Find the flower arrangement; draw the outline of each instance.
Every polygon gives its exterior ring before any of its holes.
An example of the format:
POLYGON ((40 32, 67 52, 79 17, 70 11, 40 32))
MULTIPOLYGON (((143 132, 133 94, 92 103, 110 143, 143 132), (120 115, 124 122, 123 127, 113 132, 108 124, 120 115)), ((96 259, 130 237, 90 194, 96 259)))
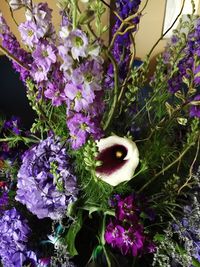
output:
POLYGON ((149 77, 151 53, 165 34, 160 38, 140 65, 135 64, 136 49, 134 40, 139 28, 140 20, 149 1, 135 0, 131 1, 117 0, 111 5, 103 0, 59 0, 61 23, 58 32, 52 22, 52 11, 45 2, 35 3, 31 0, 8 0, 13 17, 16 9, 24 8, 26 20, 18 26, 21 37, 21 45, 12 32, 2 14, 0 14, 0 49, 9 57, 25 86, 28 100, 35 113, 35 120, 31 128, 25 131, 16 117, 9 119, 2 118, 0 124, 0 258, 3 267, 38 266, 129 266, 171 266, 200 267, 200 153, 200 18, 194 14, 195 6, 192 0, 193 15, 188 16, 186 21, 181 20, 164 52, 158 56, 156 68, 153 75, 149 77), (101 24, 105 8, 109 8, 113 21, 113 27, 101 24), (111 37, 108 45, 103 41, 102 34, 110 30, 111 37))

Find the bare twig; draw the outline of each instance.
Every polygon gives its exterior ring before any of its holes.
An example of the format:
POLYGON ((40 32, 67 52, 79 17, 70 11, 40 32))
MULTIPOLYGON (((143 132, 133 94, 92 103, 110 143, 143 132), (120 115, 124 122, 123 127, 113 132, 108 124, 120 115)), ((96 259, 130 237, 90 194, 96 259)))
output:
POLYGON ((181 190, 188 185, 191 179, 192 179, 193 169, 193 168, 198 156, 200 148, 200 134, 198 139, 197 146, 197 147, 195 156, 192 163, 190 167, 189 173, 189 177, 183 185, 179 188, 178 193, 179 195, 181 191, 181 190))
POLYGON ((4 54, 9 58, 14 61, 20 66, 28 71, 30 71, 29 67, 20 61, 6 49, 1 45, 0 46, 0 51, 4 53, 2 54, 4 54))

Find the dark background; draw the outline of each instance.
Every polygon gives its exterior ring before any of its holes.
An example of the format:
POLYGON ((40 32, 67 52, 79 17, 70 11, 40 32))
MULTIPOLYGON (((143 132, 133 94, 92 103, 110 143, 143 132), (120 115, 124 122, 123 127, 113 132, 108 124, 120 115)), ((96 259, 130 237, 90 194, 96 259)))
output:
POLYGON ((31 125, 33 123, 34 117, 34 113, 30 106, 26 97, 26 89, 23 83, 20 79, 19 74, 15 72, 15 71, 12 67, 12 62, 5 56, 0 56, 0 115, 4 115, 8 119, 13 115, 20 117, 22 122, 22 126, 28 129, 31 125))

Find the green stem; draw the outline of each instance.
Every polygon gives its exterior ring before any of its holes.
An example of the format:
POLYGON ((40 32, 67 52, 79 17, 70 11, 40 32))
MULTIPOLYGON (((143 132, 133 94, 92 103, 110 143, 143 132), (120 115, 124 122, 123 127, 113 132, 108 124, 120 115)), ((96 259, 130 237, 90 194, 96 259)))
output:
POLYGON ((150 179, 149 180, 138 192, 139 193, 141 192, 147 187, 154 181, 155 181, 155 179, 169 169, 182 159, 184 156, 190 149, 195 143, 196 142, 193 142, 187 146, 179 156, 177 159, 172 162, 159 172, 156 174, 150 179))
POLYGON ((10 142, 15 140, 18 141, 23 141, 25 143, 38 143, 38 140, 26 137, 16 136, 12 136, 14 137, 10 137, 0 138, 0 142, 10 142))
POLYGON ((106 216, 107 215, 103 215, 103 219, 101 232, 100 241, 101 239, 101 244, 103 248, 104 253, 106 258, 107 264, 108 267, 111 267, 111 262, 105 247, 105 240, 104 236, 105 232, 106 216))
POLYGON ((151 55, 153 51, 158 44, 163 38, 173 27, 181 15, 185 4, 185 0, 183 0, 183 1, 180 12, 179 13, 169 28, 164 32, 153 46, 147 56, 149 58, 151 55))
POLYGON ((73 29, 76 29, 77 27, 77 0, 72 0, 73 10, 73 29))
POLYGON ((109 111, 107 119, 105 122, 103 127, 104 131, 107 129, 110 124, 115 112, 117 104, 118 94, 119 83, 118 76, 118 68, 117 64, 115 60, 109 51, 107 51, 107 54, 113 65, 114 71, 114 93, 113 102, 109 111))

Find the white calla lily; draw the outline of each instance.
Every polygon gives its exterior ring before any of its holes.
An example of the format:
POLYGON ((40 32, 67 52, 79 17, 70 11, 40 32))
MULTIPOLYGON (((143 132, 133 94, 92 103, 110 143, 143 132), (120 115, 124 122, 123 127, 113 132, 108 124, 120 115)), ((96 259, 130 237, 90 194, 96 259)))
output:
POLYGON ((127 138, 123 138, 118 136, 109 136, 111 137, 104 138, 97 142, 97 146, 99 150, 99 156, 96 158, 102 162, 102 165, 96 168, 96 175, 101 179, 110 185, 115 186, 124 181, 128 181, 132 178, 136 168, 139 162, 139 152, 135 143, 131 140, 127 138))

